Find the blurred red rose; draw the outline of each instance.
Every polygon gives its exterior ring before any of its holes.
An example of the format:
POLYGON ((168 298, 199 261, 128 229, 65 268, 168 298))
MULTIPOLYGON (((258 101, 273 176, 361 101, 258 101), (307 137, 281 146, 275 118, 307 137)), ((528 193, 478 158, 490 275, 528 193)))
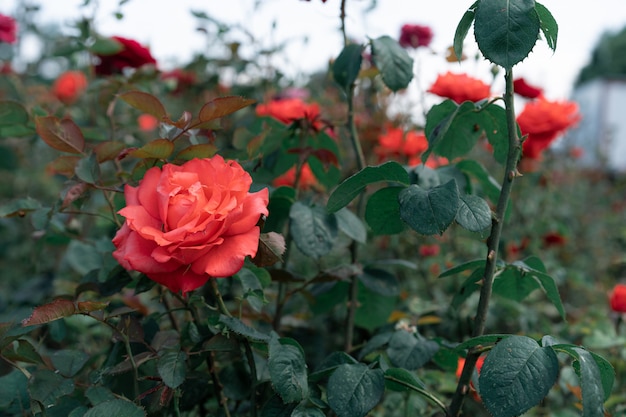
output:
POLYGON ((96 74, 101 75, 109 75, 122 72, 124 68, 138 68, 144 65, 149 64, 157 65, 156 61, 147 48, 135 41, 121 37, 113 36, 112 39, 118 42, 122 45, 123 49, 115 54, 109 55, 98 55, 100 62, 96 65, 95 70, 96 74))
POLYGON ((261 215, 268 215, 268 190, 264 189, 255 193, 249 193, 252 180, 249 174, 235 161, 225 161, 220 155, 205 159, 194 159, 181 165, 165 164, 162 168, 154 167, 147 171, 137 187, 125 186, 126 207, 118 212, 127 219, 112 241, 117 249, 113 253, 114 258, 126 269, 139 271, 173 291, 185 293, 204 285, 209 278, 230 277, 242 268, 246 256, 254 256, 257 251, 260 233, 257 223, 261 215))
POLYGON ((67 105, 74 103, 77 100, 87 87, 87 79, 84 73, 80 71, 66 71, 59 76, 52 85, 52 94, 62 102, 67 105))
POLYGON ((542 239, 545 247, 561 246, 565 245, 567 241, 566 237, 557 232, 550 232, 546 234, 545 234, 542 239))
POLYGON ((421 245, 419 248, 419 253, 421 257, 430 257, 437 256, 440 252, 440 246, 436 244, 433 244, 429 245, 421 245))
MULTIPOLYGON (((458 358, 456 374, 457 379, 460 379, 465 362, 465 358, 458 358)), ((485 360, 485 355, 479 357, 476 363, 475 369, 478 375, 480 375, 481 370, 485 360)), ((481 401, 480 397, 476 391, 474 387, 473 382, 470 382, 470 386, 474 399, 479 402, 481 401)))
POLYGON ((0 43, 7 43, 12 44, 16 42, 17 38, 17 25, 15 19, 9 16, 4 15, 0 13, 0 43))
POLYGON ((583 148, 574 146, 576 147, 572 147, 569 151, 570 156, 575 159, 579 159, 583 157, 585 152, 583 148))
POLYGON ((383 134, 379 135, 378 140, 378 145, 375 149, 375 151, 381 161, 389 157, 398 158, 407 158, 411 166, 421 163, 420 157, 423 152, 428 149, 428 143, 427 139, 423 133, 412 131, 406 132, 401 128, 388 126, 383 134))
POLYGON ((478 79, 469 76, 465 74, 457 74, 448 72, 445 74, 439 75, 434 83, 428 91, 439 96, 449 98, 459 104, 465 101, 471 101, 475 102, 490 97, 490 86, 478 79))
POLYGON ((560 135, 579 121, 580 117, 577 104, 573 102, 565 101, 550 101, 542 97, 538 99, 527 103, 522 112, 518 115, 517 119, 522 135, 528 135, 523 144, 523 155, 528 158, 534 159, 538 159, 543 151, 560 135))
POLYGON ((406 48, 411 47, 411 48, 426 47, 430 45, 433 37, 433 31, 429 26, 406 24, 401 27, 399 43, 402 47, 406 48))
POLYGON ((256 114, 260 116, 269 116, 274 118, 285 124, 291 124, 297 121, 305 120, 318 132, 323 126, 320 116, 320 109, 317 103, 308 104, 298 98, 286 98, 273 100, 268 103, 256 105, 256 114))
POLYGON ((162 73, 161 75, 161 79, 166 80, 170 80, 174 81, 175 85, 172 94, 179 94, 183 92, 193 85, 197 82, 196 73, 178 68, 171 71, 162 73))
POLYGON ((159 125, 159 120, 155 116, 148 114, 142 114, 138 116, 137 121, 140 130, 146 132, 150 132, 156 129, 159 125))
MULTIPOLYGON (((298 183, 298 189, 303 190, 309 190, 320 186, 308 163, 305 163, 302 167, 298 183)), ((283 174, 273 180, 272 184, 276 187, 285 186, 294 187, 296 176, 296 166, 293 166, 283 174)))
POLYGON ((528 84, 524 78, 519 78, 514 80, 514 92, 519 95, 523 97, 533 99, 538 97, 543 94, 543 89, 528 84))
POLYGON ((620 313, 626 313, 626 285, 622 284, 617 284, 613 289, 610 295, 610 306, 613 311, 620 313))

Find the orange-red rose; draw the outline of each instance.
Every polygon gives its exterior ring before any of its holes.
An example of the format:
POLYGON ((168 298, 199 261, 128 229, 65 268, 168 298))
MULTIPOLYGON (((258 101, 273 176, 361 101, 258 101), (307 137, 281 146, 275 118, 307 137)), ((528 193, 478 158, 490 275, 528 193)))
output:
POLYGON ((159 120, 154 116, 150 114, 142 114, 138 116, 137 121, 140 130, 146 132, 150 132, 156 129, 159 125, 159 120))
POLYGON ((166 286, 172 291, 185 293, 204 285, 209 278, 228 277, 238 272, 243 267, 245 256, 255 256, 258 248, 260 230, 257 223, 261 215, 268 215, 268 189, 250 193, 251 177, 237 162, 224 160, 221 156, 217 155, 209 159, 194 159, 179 166, 171 164, 149 169, 137 187, 125 186, 126 207, 118 212, 127 219, 112 241, 117 249, 112 254, 124 268, 144 273, 151 279, 166 286))
POLYGON ((622 284, 617 284, 612 291, 610 297, 610 306, 613 311, 621 313, 626 313, 626 285, 622 284))
POLYGON ((471 101, 475 102, 490 97, 490 86, 479 79, 473 78, 465 74, 457 74, 448 72, 445 74, 439 75, 435 82, 428 91, 439 96, 451 99, 459 104, 465 101, 471 101))
POLYGON ((52 85, 52 94, 56 97, 63 103, 68 105, 73 103, 77 100, 87 87, 87 79, 84 73, 79 71, 66 71, 59 76, 52 85))
POLYGON ((539 97, 543 94, 543 90, 541 88, 533 86, 527 83, 524 78, 519 78, 514 80, 514 92, 519 95, 523 97, 533 99, 539 97))
POLYGON ((118 42, 122 45, 122 49, 117 53, 110 55, 98 55, 100 62, 96 65, 95 70, 96 74, 101 75, 109 75, 117 73, 121 73, 124 68, 138 68, 147 64, 152 64, 156 65, 156 61, 147 48, 135 41, 121 37, 113 36, 112 39, 118 42))
POLYGON ((257 115, 262 116, 269 116, 274 118, 285 124, 291 124, 296 121, 301 120, 306 120, 315 130, 319 131, 323 126, 320 116, 320 109, 317 103, 308 104, 298 98, 286 98, 274 100, 266 104, 259 104, 256 108, 257 115))
POLYGON ((528 135, 523 144, 523 155, 528 158, 534 159, 538 159, 543 151, 560 135, 579 121, 580 117, 577 104, 573 102, 565 101, 551 101, 541 97, 534 101, 527 103, 517 119, 522 135, 528 135))
MULTIPOLYGON (((465 358, 458 358, 456 374, 457 379, 460 379, 465 362, 465 358)), ((486 357, 485 355, 479 357, 474 368, 479 376, 486 357)), ((474 399, 480 403, 481 399, 479 395, 476 391, 472 382, 470 382, 470 386, 474 399)))
MULTIPOLYGON (((298 188, 301 190, 309 190, 318 186, 318 182, 308 163, 305 163, 302 167, 298 183, 298 188)), ((285 186, 294 187, 296 176, 296 166, 293 166, 283 174, 273 180, 272 184, 276 187, 285 186)))

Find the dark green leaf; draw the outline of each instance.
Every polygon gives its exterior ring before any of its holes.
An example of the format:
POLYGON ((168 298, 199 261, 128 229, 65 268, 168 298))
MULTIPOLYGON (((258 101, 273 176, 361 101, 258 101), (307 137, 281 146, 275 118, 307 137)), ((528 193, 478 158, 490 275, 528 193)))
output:
POLYGON ((399 295, 399 283, 397 277, 385 270, 366 267, 358 278, 367 288, 374 292, 383 296, 393 297, 399 295))
POLYGON ((366 243, 367 235, 367 231, 361 219, 348 209, 345 207, 335 213, 339 229, 352 239, 360 243, 366 243))
POLYGON ((117 397, 107 388, 100 386, 91 386, 85 391, 85 395, 89 400, 93 406, 95 406, 103 402, 113 400, 117 397))
POLYGON ((246 325, 240 320, 236 318, 223 315, 221 315, 219 319, 220 323, 224 324, 228 329, 248 339, 255 341, 261 341, 265 342, 269 341, 269 336, 266 334, 246 325))
POLYGON ((4 217, 23 216, 28 212, 37 210, 41 208, 41 204, 40 202, 29 197, 26 198, 15 200, 0 206, 0 217, 4 217))
POLYGON ((51 406, 55 404, 60 397, 71 394, 74 390, 74 384, 71 379, 67 379, 52 371, 46 370, 37 370, 32 376, 29 382, 29 391, 32 399, 37 401, 46 406, 51 406))
POLYGON ((416 370, 424 366, 435 354, 440 346, 436 342, 428 340, 418 335, 413 334, 403 330, 397 330, 391 338, 387 350, 390 362, 395 366, 411 370, 416 370))
MULTIPOLYGON (((521 270, 536 278, 547 297, 557 309, 563 320, 566 320, 566 313, 559 294, 558 288, 553 278, 547 274, 543 271, 532 267, 523 261, 520 261, 513 264, 519 267, 521 266, 521 270)), ((533 262, 532 257, 529 262, 533 262)))
POLYGON ((75 169, 76 176, 81 180, 88 184, 96 184, 100 179, 100 168, 95 154, 93 154, 88 157, 80 159, 75 169))
POLYGON ((296 408, 292 413, 290 417, 324 417, 327 415, 318 408, 301 403, 296 408))
POLYGON ((461 194, 459 200, 459 208, 455 219, 458 224, 469 231, 478 232, 482 231, 491 226, 491 209, 485 200, 477 196, 469 194, 461 194))
POLYGON ((366 206, 365 219, 373 234, 377 235, 396 234, 406 230, 406 225, 400 217, 400 205, 398 197, 400 193, 405 187, 392 186, 380 189, 370 196, 366 206))
POLYGON ((358 306, 355 316, 355 324, 360 327, 364 328, 371 331, 387 323, 387 319, 393 311, 397 304, 397 297, 383 296, 369 289, 359 281, 358 298, 358 306))
POLYGON ((23 125, 27 123, 29 119, 29 115, 27 111, 24 106, 17 102, 5 100, 0 100, 0 127, 18 125, 23 125))
POLYGON ((157 368, 159 375, 164 383, 170 388, 176 388, 182 384, 185 380, 186 374, 186 359, 187 357, 185 353, 180 351, 169 351, 159 356, 157 363, 157 368))
POLYGON ((146 415, 145 411, 130 401, 121 399, 113 399, 115 400, 106 401, 99 404, 85 413, 83 417, 109 417, 113 416, 118 417, 145 417, 146 415))
POLYGON ((356 44, 350 44, 345 46, 333 64, 332 71, 335 80, 347 93, 357 78, 361 67, 362 59, 363 46, 356 44))
POLYGON ((3 351, 2 356, 6 359, 13 361, 30 363, 44 365, 44 361, 43 360, 33 345, 28 341, 20 338, 17 342, 17 346, 14 352, 3 351))
POLYGON ((454 350, 459 354, 466 350, 476 346, 480 346, 491 345, 497 343, 502 340, 510 336, 511 335, 505 334, 490 334, 472 338, 456 346, 454 350))
POLYGON ((56 370, 58 370, 60 374, 66 377, 72 377, 78 373, 88 361, 90 358, 88 354, 82 351, 71 349, 65 349, 54 352, 50 358, 56 370))
POLYGON ((297 202, 292 205, 290 212, 291 226, 290 232, 297 247, 307 256, 317 259, 327 254, 332 250, 337 234, 337 220, 335 216, 327 213, 322 207, 310 207, 301 202, 297 202))
POLYGON ((465 271, 479 267, 483 267, 485 263, 485 259, 475 259, 477 260, 472 260, 456 266, 442 272, 439 276, 439 278, 442 278, 455 275, 465 271))
POLYGON ((302 349, 294 340, 279 339, 276 333, 272 333, 269 343, 269 356, 268 365, 271 381, 275 391, 282 399, 286 403, 299 402, 308 397, 309 393, 306 365, 302 349))
POLYGON ((402 368, 388 368, 385 372, 386 387, 393 391, 404 392, 413 389, 425 389, 425 384, 410 372, 402 368))
POLYGON ((309 376, 309 380, 312 382, 316 382, 329 376, 341 365, 346 364, 354 364, 358 362, 355 359, 347 353, 338 351, 332 353, 320 363, 315 372, 311 373, 309 376))
POLYGON ((493 293, 504 297, 513 300, 520 302, 526 298, 532 292, 540 287, 536 280, 532 276, 522 273, 518 268, 507 267, 494 279, 493 288, 493 293))
POLYGON ((99 55, 104 55, 102 56, 112 55, 116 54, 124 50, 124 45, 118 41, 112 38, 101 37, 97 36, 93 45, 89 46, 89 50, 92 54, 99 55))
POLYGON ((387 344, 388 344, 391 338, 394 334, 394 332, 386 332, 382 333, 379 333, 373 336, 363 347, 359 353, 358 359, 361 359, 365 357, 369 354, 375 351, 380 349, 387 344))
POLYGON ((479 0, 476 10, 474 28, 475 37, 482 54, 490 61, 508 70, 526 58, 533 48, 538 38, 540 27, 540 21, 536 10, 534 0, 479 0))
POLYGON ((329 405, 338 417, 363 417, 380 402, 384 393, 385 384, 383 371, 380 369, 370 369, 367 365, 360 364, 347 364, 339 366, 329 379, 327 392, 329 405))
POLYGON ((506 112, 504 108, 495 104, 491 104, 481 110, 480 114, 481 118, 480 127, 484 130, 488 140, 493 148, 494 159, 501 164, 505 163, 508 155, 509 145, 508 130, 506 116, 506 112))
POLYGON ((456 167, 462 171, 476 178, 481 186, 484 193, 495 205, 499 199, 500 191, 500 186, 494 178, 490 176, 489 172, 477 161, 467 159, 456 164, 456 167))
POLYGON ((484 404, 494 417, 514 417, 522 414, 539 403, 544 398, 555 383, 558 376, 559 368, 558 360, 553 349, 549 347, 542 347, 533 339, 523 336, 514 335, 498 343, 487 355, 479 377, 480 394, 484 404))
POLYGON ((475 16, 475 10, 477 6, 478 2, 477 0, 464 14, 458 24, 455 33, 453 44, 454 52, 459 62, 461 61, 463 53, 463 44, 465 39, 474 20, 475 16))
POLYGON ((409 176, 404 167, 396 162, 390 161, 378 166, 369 166, 360 171, 343 181, 332 193, 329 198, 327 205, 327 210, 331 213, 335 212, 349 204, 367 185, 382 181, 394 182, 409 185, 409 176))
POLYGON ((482 114, 478 112, 475 104, 468 101, 458 105, 451 100, 447 100, 439 104, 432 107, 427 116, 425 132, 429 142, 429 149, 422 156, 422 161, 425 161, 432 151, 441 156, 452 159, 466 155, 476 144, 482 133, 481 123, 483 118, 482 114))
POLYGON ((447 183, 428 190, 425 190, 416 185, 412 185, 403 190, 399 195, 400 207, 400 215, 403 221, 407 223, 410 227, 419 233, 426 235, 442 234, 455 219, 459 205, 459 192, 455 181, 452 180, 447 183))
POLYGON ((472 274, 465 280, 460 289, 454 296, 451 302, 451 308, 458 309, 460 305, 470 297, 475 291, 479 291, 481 288, 481 282, 484 277, 484 267, 481 267, 472 272, 472 274))
POLYGON ((540 22, 541 30, 547 42, 549 47, 554 51, 556 50, 558 34, 558 25, 551 13, 546 7, 539 3, 535 1, 535 8, 537 13, 539 17, 540 22))
POLYGON ((296 404, 284 404, 280 397, 278 395, 274 395, 264 404, 261 410, 260 415, 262 417, 291 417, 292 413, 296 406, 296 404))
POLYGON ((388 36, 383 36, 376 39, 372 40, 372 57, 376 66, 381 73, 383 81, 388 88, 395 92, 407 87, 413 77, 413 60, 408 54, 406 50, 399 45, 397 41, 388 36))

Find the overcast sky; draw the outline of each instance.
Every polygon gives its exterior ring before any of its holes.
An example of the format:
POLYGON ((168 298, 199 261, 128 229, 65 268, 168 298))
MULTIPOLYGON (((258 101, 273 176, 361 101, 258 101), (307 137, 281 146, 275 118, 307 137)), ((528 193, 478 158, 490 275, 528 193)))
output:
MULTIPOLYGON (((293 75, 326 67, 329 59, 337 56, 342 46, 342 40, 338 32, 340 0, 312 1, 292 0, 130 0, 119 8, 119 0, 91 0, 99 7, 80 7, 86 0, 47 0, 42 2, 41 22, 69 23, 82 15, 89 16, 95 14, 97 31, 106 36, 117 35, 135 39, 149 46, 163 69, 188 61, 193 54, 208 48, 207 37, 197 30, 197 19, 191 16, 190 10, 197 10, 228 24, 237 24, 249 30, 261 45, 269 47, 288 40, 288 63, 279 63, 286 73, 293 75), (118 20, 112 15, 118 9, 124 13, 123 20, 118 20)), ((557 51, 554 55, 543 41, 539 42, 531 56, 514 68, 515 73, 544 88, 549 98, 558 99, 568 97, 579 70, 588 61, 591 50, 603 32, 619 30, 626 24, 626 0, 542 0, 543 4, 551 10, 559 25, 559 35, 557 51)), ((449 70, 468 73, 489 82, 489 67, 486 63, 465 62, 461 64, 447 64, 442 57, 447 47, 451 45, 457 22, 474 0, 377 0, 374 10, 367 11, 373 0, 348 0, 347 31, 352 38, 362 42, 383 35, 398 37, 400 28, 404 23, 428 25, 433 28, 435 36, 431 45, 433 53, 422 51, 418 54, 420 79, 425 86, 430 85, 438 73, 449 70)), ((21 0, 1 0, 0 13, 12 14, 21 0)), ((469 52, 476 50, 471 32, 466 41, 466 48, 469 52)), ((249 43, 241 31, 230 35, 243 44, 249 43)))

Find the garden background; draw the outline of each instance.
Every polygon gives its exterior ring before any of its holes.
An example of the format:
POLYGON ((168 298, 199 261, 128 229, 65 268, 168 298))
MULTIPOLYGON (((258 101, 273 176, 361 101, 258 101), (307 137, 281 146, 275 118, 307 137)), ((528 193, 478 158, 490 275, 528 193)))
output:
POLYGON ((577 84, 596 79, 624 80, 626 65, 620 61, 624 31, 592 39, 581 19, 624 23, 619 4, 596 10, 546 3, 559 25, 558 47, 543 13, 541 39, 527 58, 514 66, 479 48, 471 35, 458 43, 458 22, 471 5, 460 1, 441 9, 411 6, 391 19, 380 1, 292 1, 274 20, 258 17, 287 2, 248 3, 240 8, 247 19, 204 5, 181 6, 149 36, 150 13, 134 24, 136 1, 82 3, 75 18, 53 19, 35 2, 1 5, 0 28, 0 174, 0 415, 212 415, 387 416, 456 414, 455 393, 471 393, 461 407, 466 415, 516 415, 527 410, 532 416, 621 415, 626 411, 626 326, 622 322, 626 300, 626 181, 623 174, 602 166, 580 167, 581 150, 561 138, 586 120, 567 97, 577 84), (121 230, 135 198, 128 187, 146 187, 156 167, 185 166, 195 158, 220 162, 217 155, 240 162, 253 184, 243 200, 243 219, 231 221, 256 236, 253 245, 238 239, 237 269, 206 260, 220 278, 188 283, 136 266, 121 230), (502 340, 537 341, 547 371, 555 378, 512 405, 479 386, 477 372, 461 373, 466 356, 482 361, 502 340), (516 169, 505 171, 499 100, 508 88, 504 74, 515 69, 514 96, 524 153, 516 169), (471 216, 441 220, 450 199, 434 205, 435 230, 411 204, 420 194, 447 191, 451 181, 471 216), (476 335, 476 320, 488 244, 500 253, 485 327, 495 336, 476 335), (497 218, 502 183, 516 179, 509 203, 502 207, 504 227, 496 242, 489 243, 492 217, 497 218), (310 14, 322 15, 325 26, 307 27, 285 39, 280 34, 284 15, 296 23, 310 14), (163 32, 182 54, 160 47, 163 32), (474 110, 491 114, 494 121, 473 118, 474 110), (594 368, 586 368, 584 352, 593 352, 594 368), (558 375, 547 353, 559 353, 558 375), (368 382, 350 385, 354 372, 368 382), (457 109, 465 109, 467 120, 456 120, 457 109), (576 39, 587 33, 586 50, 576 39))

